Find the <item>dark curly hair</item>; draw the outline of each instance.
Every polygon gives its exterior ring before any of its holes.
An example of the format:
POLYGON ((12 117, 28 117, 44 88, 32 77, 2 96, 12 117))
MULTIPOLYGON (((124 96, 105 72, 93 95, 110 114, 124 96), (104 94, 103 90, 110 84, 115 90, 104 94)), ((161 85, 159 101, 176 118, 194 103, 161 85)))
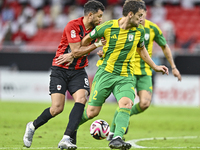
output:
POLYGON ((99 9, 102 11, 106 10, 105 9, 104 5, 100 2, 95 0, 92 0, 88 1, 86 4, 85 2, 84 9, 84 15, 86 15, 91 12, 93 13, 97 13, 99 9))

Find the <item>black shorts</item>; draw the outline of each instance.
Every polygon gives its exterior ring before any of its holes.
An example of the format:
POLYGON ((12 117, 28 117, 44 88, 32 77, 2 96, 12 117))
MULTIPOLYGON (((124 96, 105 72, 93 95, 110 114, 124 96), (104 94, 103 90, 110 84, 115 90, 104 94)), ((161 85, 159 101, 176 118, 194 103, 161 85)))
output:
POLYGON ((90 89, 88 77, 86 72, 84 68, 82 69, 77 70, 73 70, 65 69, 60 67, 54 66, 51 67, 50 81, 49 92, 50 90, 50 95, 54 93, 60 93, 65 95, 66 91, 68 90, 71 95, 75 93, 76 91, 80 89, 84 89, 88 91, 88 93, 90 93, 90 89))

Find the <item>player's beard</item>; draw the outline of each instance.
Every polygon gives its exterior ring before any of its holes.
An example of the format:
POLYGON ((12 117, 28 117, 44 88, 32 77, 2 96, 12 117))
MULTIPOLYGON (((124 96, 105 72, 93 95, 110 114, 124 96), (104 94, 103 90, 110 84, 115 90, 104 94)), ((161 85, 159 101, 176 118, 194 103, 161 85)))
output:
POLYGON ((91 28, 95 28, 98 24, 97 24, 93 21, 91 23, 90 21, 90 25, 93 27, 91 28))
POLYGON ((134 21, 132 24, 131 22, 132 27, 138 27, 139 25, 140 24, 136 24, 134 21))

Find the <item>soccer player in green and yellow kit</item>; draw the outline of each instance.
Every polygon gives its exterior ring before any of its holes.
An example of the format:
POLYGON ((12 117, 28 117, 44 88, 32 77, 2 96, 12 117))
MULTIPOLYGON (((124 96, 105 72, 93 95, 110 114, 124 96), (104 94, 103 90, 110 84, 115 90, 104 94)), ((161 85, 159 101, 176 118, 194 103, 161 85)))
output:
POLYGON ((135 54, 136 50, 144 61, 153 69, 157 72, 161 72, 164 74, 168 74, 168 68, 164 66, 158 66, 153 62, 148 53, 144 45, 144 33, 145 35, 144 27, 139 23, 142 21, 145 8, 144 3, 131 0, 125 2, 123 9, 123 17, 117 20, 111 20, 104 23, 98 26, 89 34, 82 39, 82 45, 87 45, 94 39, 103 37, 107 41, 105 46, 103 47, 103 51, 104 55, 97 63, 99 67, 97 71, 93 80, 92 87, 87 109, 84 111, 80 125, 88 120, 93 118, 98 115, 100 111, 102 106, 106 99, 112 92, 118 102, 119 107, 119 111, 117 115, 115 120, 116 126, 113 139, 110 141, 109 146, 111 148, 124 149, 128 149, 132 146, 130 144, 123 141, 122 138, 128 126, 131 110, 134 101, 135 95, 133 80, 135 54))
MULTIPOLYGON (((139 96, 139 103, 136 104, 132 107, 130 115, 138 114, 142 112, 147 109, 150 105, 152 97, 152 89, 153 91, 152 82, 152 70, 150 66, 146 63, 144 61, 136 51, 135 58, 134 79, 134 88, 136 88, 138 96, 139 96)), ((174 63, 170 48, 168 46, 160 28, 157 25, 150 21, 145 19, 146 15, 146 8, 143 16, 144 18, 141 23, 144 27, 145 31, 144 39, 145 43, 145 46, 151 58, 152 54, 153 48, 153 42, 155 41, 162 49, 164 54, 171 66, 173 75, 178 78, 178 81, 181 81, 181 75, 176 67, 175 63, 174 63)), ((116 124, 115 121, 116 115, 118 114, 119 108, 118 108, 115 113, 113 121, 110 128, 110 133, 107 139, 107 140, 111 140, 114 133, 116 124)), ((141 0, 135 0, 137 1, 144 2, 141 0)))

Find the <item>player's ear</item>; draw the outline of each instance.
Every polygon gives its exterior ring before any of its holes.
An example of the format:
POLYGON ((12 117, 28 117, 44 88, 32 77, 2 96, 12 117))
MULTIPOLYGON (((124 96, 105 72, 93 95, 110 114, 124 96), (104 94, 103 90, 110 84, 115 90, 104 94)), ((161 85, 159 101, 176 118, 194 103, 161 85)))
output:
POLYGON ((131 10, 128 14, 129 18, 132 18, 134 14, 133 13, 131 10))
POLYGON ((88 18, 91 18, 93 15, 93 13, 91 12, 89 13, 88 14, 88 18))

